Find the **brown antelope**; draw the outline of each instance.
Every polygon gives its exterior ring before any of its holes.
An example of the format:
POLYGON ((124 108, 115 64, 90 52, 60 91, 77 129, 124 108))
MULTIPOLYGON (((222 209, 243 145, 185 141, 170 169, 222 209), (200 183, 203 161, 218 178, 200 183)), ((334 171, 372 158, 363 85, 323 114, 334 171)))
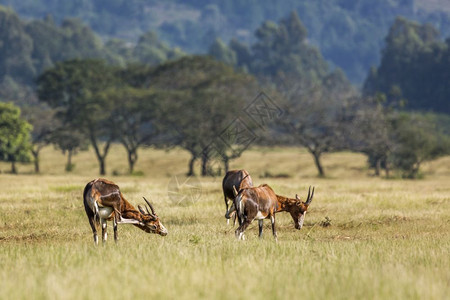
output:
POLYGON ((295 228, 300 229, 302 228, 306 212, 312 200, 314 193, 314 189, 309 188, 308 196, 306 202, 302 202, 297 194, 295 199, 292 199, 276 195, 272 188, 266 184, 264 184, 257 187, 245 188, 239 191, 239 192, 234 188, 235 199, 235 203, 239 220, 240 226, 236 229, 235 234, 238 239, 245 239, 244 232, 246 229, 254 219, 258 219, 259 231, 259 237, 262 238, 263 223, 263 219, 269 218, 271 220, 273 236, 277 241, 277 234, 275 224, 275 213, 285 211, 290 213, 295 223, 295 228))
POLYGON ((234 200, 235 196, 233 191, 233 187, 237 189, 238 191, 244 188, 250 187, 254 186, 253 185, 252 179, 249 173, 245 170, 229 170, 225 175, 223 179, 222 185, 224 197, 224 199, 226 206, 226 212, 225 217, 227 220, 227 225, 229 222, 229 220, 232 214, 235 210, 234 205, 234 200), (228 200, 229 198, 232 202, 231 207, 229 207, 228 200))
POLYGON ((85 210, 91 227, 93 232, 95 245, 98 245, 97 227, 101 222, 102 228, 102 241, 106 243, 107 237, 107 221, 113 221, 114 235, 115 242, 118 240, 117 229, 117 224, 131 224, 143 230, 148 233, 156 233, 165 236, 168 232, 161 222, 150 202, 144 199, 148 206, 145 211, 141 205, 138 205, 138 211, 126 200, 116 184, 108 180, 99 178, 92 181, 87 184, 84 190, 83 197, 85 210))

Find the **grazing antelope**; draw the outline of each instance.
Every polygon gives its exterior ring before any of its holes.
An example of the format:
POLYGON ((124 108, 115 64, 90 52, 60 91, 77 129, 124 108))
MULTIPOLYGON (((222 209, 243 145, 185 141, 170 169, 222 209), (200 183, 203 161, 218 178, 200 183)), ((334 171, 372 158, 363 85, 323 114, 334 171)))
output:
POLYGON ((297 194, 295 199, 292 199, 276 195, 272 188, 266 184, 264 184, 257 187, 245 188, 238 192, 234 187, 235 200, 235 204, 240 222, 240 226, 236 229, 235 234, 238 239, 245 239, 244 232, 246 229, 254 219, 258 219, 259 231, 259 237, 262 238, 263 223, 263 219, 269 218, 271 220, 273 236, 277 241, 277 234, 275 224, 275 213, 285 211, 290 213, 295 223, 295 229, 301 229, 303 225, 305 215, 314 195, 314 189, 309 188, 308 196, 306 202, 302 202, 297 194))
POLYGON ((231 170, 226 173, 223 179, 222 185, 224 197, 224 199, 226 206, 226 212, 225 217, 227 220, 227 225, 229 222, 229 220, 232 214, 235 210, 234 205, 234 200, 235 196, 233 191, 233 187, 239 190, 244 189, 242 188, 252 187, 253 185, 252 179, 249 173, 245 170, 231 170), (232 200, 231 208, 230 206, 229 208, 228 199, 232 200))
POLYGON ((124 198, 117 185, 108 180, 99 178, 88 183, 85 188, 83 194, 84 205, 87 216, 94 235, 94 241, 96 245, 98 244, 97 227, 101 222, 102 228, 102 241, 106 243, 107 235, 107 221, 113 221, 114 235, 116 243, 118 239, 117 230, 117 224, 131 224, 143 230, 148 233, 156 233, 164 236, 168 234, 167 228, 165 228, 156 214, 153 207, 150 202, 143 198, 149 207, 145 206, 146 212, 140 204, 137 210, 124 198))

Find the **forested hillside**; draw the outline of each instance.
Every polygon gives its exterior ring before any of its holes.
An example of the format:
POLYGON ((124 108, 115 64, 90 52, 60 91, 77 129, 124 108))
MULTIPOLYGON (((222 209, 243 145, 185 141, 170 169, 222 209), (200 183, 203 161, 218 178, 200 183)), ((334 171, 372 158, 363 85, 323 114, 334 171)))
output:
POLYGON ((210 45, 219 37, 226 42, 234 37, 241 42, 251 43, 255 40, 254 32, 265 20, 276 21, 286 16, 291 10, 296 10, 309 33, 309 41, 320 48, 324 56, 332 65, 340 67, 354 83, 362 84, 370 67, 379 63, 384 38, 395 17, 399 15, 414 20, 431 23, 447 37, 450 33, 450 2, 439 0, 356 0, 352 1, 336 0, 325 0, 307 1, 288 0, 277 2, 267 0, 257 1, 181 0, 164 1, 120 0, 90 0, 68 1, 44 0, 0 0, 0 4, 13 7, 22 16, 28 18, 42 18, 50 13, 58 23, 67 17, 77 17, 85 22, 103 37, 116 37, 135 42, 141 34, 150 30, 158 32, 162 40, 185 51, 193 53, 206 53, 210 45))
POLYGON ((124 66, 125 62, 132 63, 158 64, 168 59, 176 58, 184 54, 178 48, 170 48, 166 43, 159 40, 155 33, 151 32, 143 33, 136 42, 131 44, 119 39, 111 39, 105 42, 88 26, 77 19, 69 18, 57 23, 50 15, 44 18, 27 21, 23 20, 11 9, 0 6, 0 99, 9 101, 22 102, 31 102, 28 98, 33 97, 32 88, 38 75, 57 62, 77 58, 93 58, 102 59, 113 65, 124 66))

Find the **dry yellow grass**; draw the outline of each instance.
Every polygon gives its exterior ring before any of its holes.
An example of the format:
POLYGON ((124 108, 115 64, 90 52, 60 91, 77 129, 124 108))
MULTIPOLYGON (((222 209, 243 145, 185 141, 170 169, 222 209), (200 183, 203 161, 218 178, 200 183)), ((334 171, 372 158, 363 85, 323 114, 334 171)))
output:
MULTIPOLYGON (((388 180, 371 177, 362 154, 338 153, 324 156, 324 163, 329 177, 319 180, 309 153, 296 148, 252 149, 230 165, 234 168, 246 168, 253 174, 255 184, 268 183, 279 193, 287 196, 306 195, 308 185, 315 185, 317 190, 303 229, 296 231, 288 214, 277 214, 279 242, 274 243, 267 221, 262 241, 257 238, 257 225, 253 224, 246 232, 247 240, 239 242, 235 239, 232 226, 227 226, 223 217, 225 209, 221 192, 221 178, 200 178, 202 192, 198 201, 175 204, 168 196, 168 184, 173 175, 185 173, 189 156, 181 150, 165 151, 147 149, 141 152, 137 167, 143 176, 128 176, 125 152, 118 146, 114 146, 108 160, 106 177, 119 184, 128 200, 134 204, 140 203, 143 196, 149 197, 170 233, 167 237, 146 234, 131 226, 120 226, 118 246, 111 240, 104 246, 94 248, 90 228, 82 206, 82 189, 88 181, 98 176, 98 168, 92 152, 82 152, 75 157, 76 168, 73 173, 64 173, 64 156, 50 148, 44 150, 42 158, 42 175, 33 175, 31 165, 19 166, 20 175, 0 174, 0 299, 104 299, 108 297, 129 299, 154 297, 188 299, 197 298, 240 299, 244 298, 373 299, 445 299, 450 293, 450 254, 450 158, 446 157, 423 166, 424 180, 388 180), (260 178, 265 172, 289 174, 290 178, 260 178), (122 175, 112 177, 113 171, 122 175), (323 226, 326 221, 332 226, 323 226)), ((0 170, 9 171, 9 165, 1 163, 0 170)))

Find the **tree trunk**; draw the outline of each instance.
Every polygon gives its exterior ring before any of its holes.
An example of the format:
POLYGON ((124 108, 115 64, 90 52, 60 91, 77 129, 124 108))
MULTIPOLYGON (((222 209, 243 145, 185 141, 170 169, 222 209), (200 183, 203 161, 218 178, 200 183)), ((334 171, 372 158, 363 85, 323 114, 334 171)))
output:
POLYGON ((37 150, 33 150, 31 151, 34 159, 34 169, 36 174, 40 173, 39 156, 39 151, 37 150))
POLYGON ((100 150, 98 146, 96 138, 91 133, 90 137, 92 146, 93 146, 98 160, 99 161, 100 175, 104 175, 106 174, 105 167, 105 160, 108 153, 111 142, 111 140, 106 141, 105 143, 106 143, 103 149, 103 153, 104 154, 100 153, 100 150))
POLYGON ((105 159, 106 158, 102 157, 97 158, 99 159, 100 175, 106 175, 105 164, 105 159))
POLYGON ((325 175, 324 170, 320 161, 321 152, 313 152, 312 153, 314 157, 315 164, 319 173, 319 177, 325 177, 325 175))
POLYGON ((132 150, 126 150, 128 151, 128 155, 129 171, 131 175, 133 173, 135 164, 138 158, 137 151, 136 149, 132 150))
POLYGON ((387 161, 386 160, 385 167, 385 174, 386 178, 389 178, 390 176, 390 167, 387 161))
POLYGON ((191 158, 189 162, 189 167, 188 165, 189 169, 187 175, 188 176, 193 176, 195 175, 194 170, 194 165, 195 161, 197 158, 196 156, 192 154, 191 158))
POLYGON ((202 156, 201 172, 201 176, 207 176, 208 174, 208 161, 209 161, 208 157, 206 153, 203 153, 202 156))
POLYGON ((68 158, 66 164, 66 170, 67 172, 71 172, 72 170, 72 162, 71 162, 72 160, 73 150, 68 150, 68 158))
POLYGON ((375 176, 379 177, 380 176, 381 164, 381 158, 379 158, 376 160, 375 169, 375 176))
POLYGON ((17 174, 17 171, 15 161, 12 161, 11 164, 11 173, 13 174, 17 174))
POLYGON ((229 170, 229 159, 228 157, 224 157, 223 160, 225 172, 225 175, 229 170))

